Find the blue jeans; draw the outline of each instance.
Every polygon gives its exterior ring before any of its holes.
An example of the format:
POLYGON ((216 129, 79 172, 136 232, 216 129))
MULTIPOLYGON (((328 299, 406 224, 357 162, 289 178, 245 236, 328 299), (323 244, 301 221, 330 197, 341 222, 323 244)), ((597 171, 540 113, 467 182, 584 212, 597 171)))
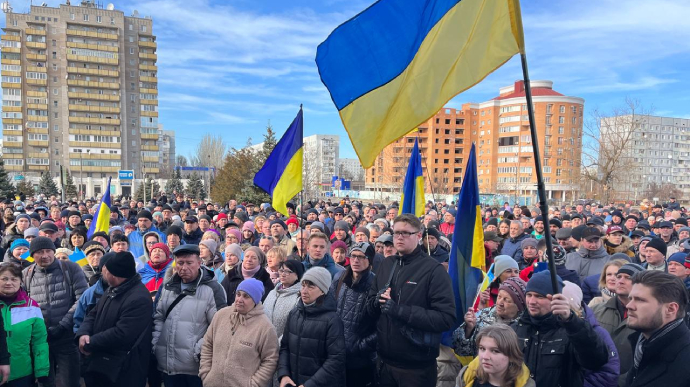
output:
POLYGON ((188 375, 184 374, 170 375, 163 373, 163 382, 165 387, 203 387, 201 379, 196 375, 188 375))

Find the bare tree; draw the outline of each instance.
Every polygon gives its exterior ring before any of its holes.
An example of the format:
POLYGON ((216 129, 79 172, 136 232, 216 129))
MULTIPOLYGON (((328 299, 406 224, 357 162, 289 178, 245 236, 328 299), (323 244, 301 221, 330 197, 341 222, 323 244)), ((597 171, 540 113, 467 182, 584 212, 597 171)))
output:
POLYGON ((648 185, 646 190, 642 191, 642 197, 647 198, 651 200, 657 197, 660 202, 666 202, 672 197, 680 198, 683 194, 683 191, 672 184, 668 183, 660 184, 654 182, 648 185))
POLYGON ((189 157, 192 166, 198 167, 203 166, 215 167, 217 171, 223 166, 228 147, 221 135, 215 136, 210 134, 206 134, 197 146, 195 153, 189 157))
POLYGON ((615 108, 609 113, 604 113, 596 109, 591 113, 591 117, 584 126, 582 155, 583 159, 583 174, 593 185, 597 185, 601 190, 600 198, 603 203, 608 203, 615 198, 625 194, 630 195, 631 187, 636 178, 633 173, 638 167, 633 154, 633 147, 636 134, 642 131, 641 118, 650 114, 650 109, 643 108, 639 101, 627 98, 623 107, 615 108))
POLYGON ((176 158, 176 162, 177 166, 184 167, 190 166, 189 165, 189 163, 186 157, 182 155, 178 155, 176 158))
POLYGON ((320 174, 320 167, 317 162, 317 155, 316 149, 305 147, 303 157, 303 180, 304 200, 311 200, 320 197, 320 184, 321 182, 319 178, 320 174))

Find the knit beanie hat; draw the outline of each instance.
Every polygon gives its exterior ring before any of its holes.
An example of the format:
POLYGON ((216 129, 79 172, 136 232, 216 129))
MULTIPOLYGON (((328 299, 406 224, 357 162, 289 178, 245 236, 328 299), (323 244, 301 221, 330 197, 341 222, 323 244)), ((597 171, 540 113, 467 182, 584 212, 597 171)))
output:
POLYGON ((98 242, 94 241, 89 241, 82 246, 82 250, 87 257, 91 252, 97 251, 101 251, 102 254, 105 254, 105 250, 103 246, 98 242))
POLYGON ((182 228, 175 225, 170 225, 166 230, 166 236, 169 236, 173 234, 178 236, 181 240, 183 236, 183 233, 182 228))
POLYGON ((331 244, 331 253, 332 255, 334 251, 339 248, 344 250, 347 255, 348 251, 348 247, 346 243, 342 241, 338 240, 331 244))
POLYGON ((662 239, 658 238, 653 238, 647 243, 646 248, 653 248, 660 252, 661 254, 665 256, 667 252, 667 248, 666 244, 662 239))
POLYGON ((242 241, 242 239, 241 234, 239 230, 232 228, 234 229, 226 229, 226 239, 228 235, 232 235, 236 237, 238 241, 242 241))
POLYGON ((117 254, 116 253, 112 251, 107 253, 102 257, 101 257, 98 268, 99 268, 99 272, 102 272, 103 267, 105 267, 106 263, 113 257, 117 254))
POLYGON ((225 248, 225 255, 227 256, 228 254, 237 256, 240 262, 243 258, 243 251, 240 246, 236 243, 233 243, 228 245, 225 248))
POLYGON ((334 230, 338 230, 338 229, 346 231, 349 231, 350 229, 350 224, 345 221, 342 220, 340 221, 335 222, 334 229, 334 230))
POLYGON ((315 221, 311 223, 310 227, 319 229, 321 232, 325 232, 325 226, 322 222, 316 221, 315 221))
POLYGON ((423 235, 423 239, 425 239, 429 236, 435 237, 436 239, 440 239, 440 233, 438 230, 438 229, 431 227, 427 227, 424 231, 423 235))
POLYGON ((67 248, 60 248, 56 249, 55 255, 62 254, 64 254, 69 257, 70 256, 73 254, 73 251, 67 248))
POLYGON ((35 237, 39 236, 39 229, 35 227, 29 227, 29 228, 25 230, 23 234, 24 238, 31 236, 31 237, 35 237))
POLYGON ((355 235, 361 232, 365 234, 367 238, 367 241, 370 237, 370 231, 365 227, 357 227, 355 231, 355 235))
POLYGON ((211 253, 212 256, 216 253, 218 245, 213 239, 207 239, 200 242, 199 245, 202 245, 206 247, 211 253))
POLYGON ((518 277, 510 277, 503 282, 499 287, 499 291, 503 290, 507 292, 511 297, 513 301, 516 305, 519 311, 523 311, 525 309, 526 301, 526 284, 523 280, 518 277))
POLYGON ((117 277, 129 279, 130 278, 137 274, 136 269, 135 263, 133 255, 129 252, 119 252, 114 255, 106 262, 105 266, 111 274, 117 277))
POLYGON ((248 294, 257 305, 261 302, 264 292, 264 287, 262 282, 254 278, 250 278, 242 281, 238 286, 236 292, 243 291, 248 294))
POLYGON ((30 255, 34 256, 34 253, 40 250, 47 249, 54 251, 56 250, 55 245, 49 238, 40 236, 32 239, 30 243, 29 251, 30 249, 30 255))
POLYGON ((573 283, 568 281, 563 281, 564 287, 563 285, 562 293, 568 301, 572 309, 578 310, 578 311, 582 309, 583 292, 580 287, 573 283))
POLYGON ((673 254, 666 260, 670 263, 672 261, 673 261, 680 264, 680 265, 684 265, 686 257, 688 254, 685 252, 677 252, 673 254))
MULTIPOLYGON (((546 270, 533 274, 526 286, 526 292, 534 292, 545 296, 549 294, 554 294, 552 285, 551 280, 551 275, 549 270, 546 270)), ((559 275, 556 275, 558 292, 561 292, 563 286, 563 282, 559 275)))
POLYGON ((22 246, 27 248, 27 250, 30 246, 30 242, 25 239, 17 239, 13 241, 10 247, 10 255, 11 255, 15 248, 22 246))
POLYGON ((172 256, 171 252, 168 246, 164 243, 155 243, 151 248, 151 252, 156 249, 162 249, 164 252, 167 258, 170 259, 172 256))
POLYGON ((245 221, 242 227, 242 231, 250 230, 253 234, 255 231, 255 226, 253 222, 251 221, 245 221))
POLYGON ((637 273, 645 271, 645 270, 641 265, 633 263, 628 263, 619 268, 617 274, 627 274, 631 277, 632 277, 637 273))
POLYGON ((287 230, 287 225, 280 219, 276 219, 272 221, 271 220, 270 224, 271 228, 274 224, 278 224, 285 230, 287 230))
POLYGON ((286 224, 287 225, 294 224, 294 225, 299 227, 299 222, 297 218, 295 217, 291 217, 285 222, 286 224))
POLYGON ((538 245, 538 241, 536 239, 532 238, 525 238, 521 243, 521 244, 520 248, 523 249, 528 246, 531 246, 535 248, 536 249, 538 245))
POLYGON ((316 266, 317 267, 313 267, 306 271, 302 278, 302 282, 309 281, 315 285, 325 294, 327 294, 332 281, 331 273, 325 268, 316 266))
POLYGON ((494 274, 497 279, 504 271, 510 269, 519 269, 517 262, 511 256, 507 255, 498 255, 494 260, 494 274))
POLYGON ((99 236, 105 238, 108 243, 110 246, 110 237, 108 234, 108 233, 101 231, 97 232, 96 232, 91 236, 90 240, 94 240, 95 237, 99 236))
POLYGON ((290 259, 288 259, 281 264, 288 269, 296 274, 298 279, 297 281, 300 282, 302 279, 305 272, 305 270, 304 265, 300 262, 296 260, 290 259))

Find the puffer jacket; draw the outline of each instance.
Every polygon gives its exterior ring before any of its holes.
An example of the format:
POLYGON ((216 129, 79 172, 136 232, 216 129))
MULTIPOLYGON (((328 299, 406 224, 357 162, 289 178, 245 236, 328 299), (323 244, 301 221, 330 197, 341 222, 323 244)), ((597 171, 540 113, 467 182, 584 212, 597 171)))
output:
POLYGON ((524 233, 516 238, 509 238, 505 240, 502 248, 500 254, 503 255, 508 255, 516 259, 516 254, 522 251, 521 246, 522 241, 530 237, 528 234, 524 233))
POLYGON ((336 303, 334 297, 326 295, 314 304, 306 307, 300 299, 296 308, 291 310, 281 343, 278 368, 278 381, 285 376, 290 377, 296 385, 340 387, 345 386, 345 374, 346 354, 343 330, 343 325, 336 312, 336 303))
POLYGON ((50 363, 48 352, 47 333, 40 307, 37 303, 28 296, 24 290, 20 288, 15 299, 9 306, 0 300, 0 311, 2 315, 5 330, 7 334, 7 344, 10 355, 10 372, 9 381, 32 375, 37 378, 39 377, 48 376, 50 363))
POLYGON ((23 238, 23 232, 18 231, 16 224, 12 223, 5 229, 4 236, 2 239, 2 243, 1 247, 6 250, 8 250, 11 244, 15 239, 19 238, 23 238))
POLYGON ((199 374, 199 357, 206 331, 217 311, 226 306, 225 292, 215 279, 212 271, 202 266, 197 280, 189 287, 182 291, 181 286, 182 281, 178 274, 174 275, 171 280, 164 285, 155 309, 153 336, 152 342, 159 370, 170 375, 182 374, 195 375, 199 374), (166 318, 170 306, 181 293, 186 295, 172 310, 166 318))
POLYGON ((566 255, 566 268, 577 272, 580 278, 580 282, 584 281, 585 278, 592 275, 599 274, 603 271, 604 266, 611 258, 603 245, 595 251, 591 251, 583 247, 581 247, 576 251, 566 255))
MULTIPOLYGON (((144 235, 150 232, 155 232, 159 235, 159 240, 163 243, 167 243, 167 239, 166 235, 153 225, 151 228, 143 232, 138 229, 138 228, 130 233, 128 237, 129 243, 129 251, 133 256, 138 258, 145 254, 146 250, 144 244, 144 235)), ((141 268, 137 264, 137 269, 141 268)))
POLYGON ((74 326, 73 331, 76 333, 87 315, 96 305, 108 286, 104 279, 101 277, 97 282, 84 291, 84 292, 77 302, 77 306, 73 316, 74 326))
POLYGON ((524 355, 525 362, 538 386, 563 386, 576 387, 583 386, 583 375, 584 369, 599 371, 608 361, 608 351, 605 344, 587 321, 573 315, 566 321, 562 321, 551 313, 538 319, 533 318, 525 312, 518 322, 511 325, 516 332, 518 340, 524 355))
POLYGON ((377 276, 367 269, 358 280, 354 283, 351 266, 337 274, 332 283, 328 294, 336 297, 336 311, 343 323, 344 335, 346 346, 346 367, 350 369, 365 368, 374 364, 376 356, 376 319, 367 318, 366 303, 368 293, 377 276))
POLYGON ((633 363, 633 347, 627 338, 636 332, 627 326, 627 319, 621 319, 617 304, 619 302, 617 297, 611 297, 607 302, 595 305, 592 309, 594 316, 602 328, 606 330, 610 335, 617 350, 620 362, 620 376, 618 380, 619 385, 624 385, 628 372, 632 369, 633 363))
POLYGON ((41 307, 47 329, 59 325, 67 331, 72 331, 73 325, 73 315, 77 306, 77 302, 83 293, 88 287, 85 276, 78 264, 70 261, 62 261, 55 259, 53 263, 46 268, 34 264, 23 270, 23 283, 29 297, 33 298, 41 307))
MULTIPOLYGON (((221 283, 222 286, 225 290, 227 297, 227 304, 230 305, 234 303, 236 290, 239 285, 244 279, 242 272, 242 265, 238 263, 225 277, 221 283)), ((264 301, 269 293, 274 287, 269 275, 264 268, 260 268, 253 277, 254 278, 262 282, 264 286, 264 292, 262 298, 262 302, 264 301)))
POLYGON ((20 266, 22 270, 28 267, 33 263, 24 259, 17 259, 10 255, 10 253, 9 248, 5 253, 3 260, 3 262, 8 263, 14 263, 20 266))
POLYGON ((582 303, 583 318, 589 323, 597 334, 604 342, 608 350, 608 362, 597 371, 585 370, 584 375, 584 387, 617 387, 620 373, 620 358, 616 347, 610 335, 597 321, 592 310, 586 304, 582 303))
POLYGON ((276 334, 264 313, 263 305, 259 303, 244 316, 239 315, 233 305, 218 312, 215 316, 204 337, 201 355, 201 365, 199 371, 199 375, 205 387, 247 386, 252 387, 268 387, 278 363, 278 346, 276 334), (233 318, 237 319, 235 324, 233 318))
POLYGON ((284 288, 281 282, 272 290, 271 290, 263 303, 264 309, 266 315, 273 325, 276 331, 278 339, 282 339, 283 334, 289 313, 297 304, 300 298, 301 283, 298 281, 288 288, 284 288))
POLYGON ((630 237, 624 235, 621 245, 614 245, 608 242, 608 240, 604 240, 604 244, 607 252, 610 256, 616 253, 623 253, 627 255, 632 258, 635 254, 633 250, 634 244, 630 237))

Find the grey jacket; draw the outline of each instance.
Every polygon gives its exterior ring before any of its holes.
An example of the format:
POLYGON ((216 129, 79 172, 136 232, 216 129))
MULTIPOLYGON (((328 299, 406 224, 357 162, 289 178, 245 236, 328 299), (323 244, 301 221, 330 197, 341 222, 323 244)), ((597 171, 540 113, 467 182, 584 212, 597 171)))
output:
POLYGON ((581 284, 586 277, 593 275, 599 275, 603 270, 604 265, 611 259, 602 242, 602 246, 597 250, 591 251, 581 246, 577 251, 572 252, 566 255, 566 269, 573 270, 578 273, 581 284))
POLYGON ((183 291, 181 289, 181 278, 176 274, 163 286, 154 315, 154 327, 152 341, 154 352, 158 362, 158 369, 170 375, 182 374, 193 375, 198 375, 200 354, 204 336, 216 312, 227 305, 226 295, 224 290, 214 277, 214 272, 202 266, 197 281, 183 291), (166 314, 171 305, 181 293, 187 294, 172 310, 166 319, 166 314))
POLYGON ((279 341, 281 340, 288 316, 290 312, 297 304, 300 299, 301 284, 299 281, 288 288, 283 288, 281 282, 272 290, 270 292, 263 303, 264 307, 264 312, 275 328, 279 341))
POLYGON ((82 294, 88 287, 85 276, 79 265, 73 262, 55 259, 53 263, 46 268, 33 264, 23 270, 23 282, 28 294, 40 305, 45 323, 48 328, 60 325, 66 330, 71 332, 73 325, 73 316, 78 301, 82 294))

